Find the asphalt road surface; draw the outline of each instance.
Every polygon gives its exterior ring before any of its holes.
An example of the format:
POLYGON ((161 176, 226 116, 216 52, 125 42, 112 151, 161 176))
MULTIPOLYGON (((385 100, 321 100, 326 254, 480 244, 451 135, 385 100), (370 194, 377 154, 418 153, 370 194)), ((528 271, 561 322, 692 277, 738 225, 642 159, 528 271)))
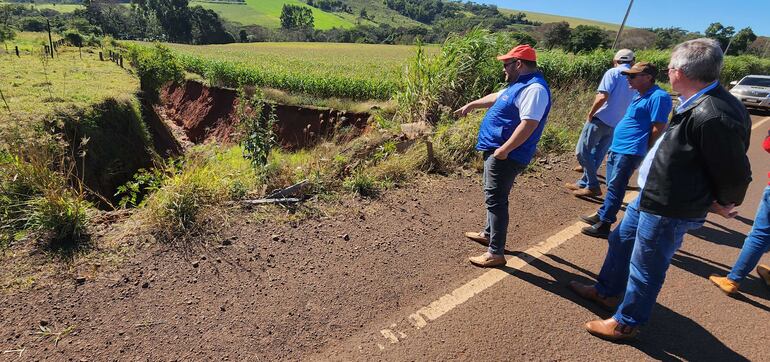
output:
MULTIPOLYGON (((769 114, 756 114, 752 116, 753 127, 749 154, 754 178, 738 216, 732 220, 711 214, 703 227, 686 235, 682 248, 675 255, 651 319, 634 342, 620 344, 603 341, 588 334, 583 327, 584 322, 599 318, 607 318, 610 314, 573 294, 565 285, 572 280, 589 282, 595 279, 606 251, 606 241, 579 234, 580 223, 553 232, 553 237, 531 241, 528 247, 512 253, 507 267, 473 274, 455 284, 447 285, 445 296, 416 305, 403 306, 398 313, 383 318, 379 327, 355 335, 328 348, 317 359, 406 360, 658 360, 770 361, 770 344, 767 339, 770 331, 770 293, 754 271, 743 283, 739 297, 728 297, 707 280, 711 273, 725 275, 736 260, 744 239, 750 228, 770 171, 770 156, 760 146, 770 127, 769 114)), ((770 264, 770 256, 765 255, 759 263, 770 264)), ((590 212, 597 206, 586 202, 586 211, 590 212)))

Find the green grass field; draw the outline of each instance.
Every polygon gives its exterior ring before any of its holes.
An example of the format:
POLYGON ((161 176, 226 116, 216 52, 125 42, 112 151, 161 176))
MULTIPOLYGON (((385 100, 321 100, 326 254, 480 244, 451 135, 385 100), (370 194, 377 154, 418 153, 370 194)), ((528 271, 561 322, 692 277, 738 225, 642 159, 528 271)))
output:
MULTIPOLYGON (((246 0, 246 4, 221 4, 206 2, 194 1, 189 4, 192 6, 199 5, 205 8, 212 9, 225 19, 247 25, 259 25, 274 28, 280 27, 280 16, 283 4, 307 6, 305 2, 300 0, 246 0)), ((328 13, 315 8, 311 8, 313 12, 315 29, 348 28, 356 26, 356 16, 350 14, 328 13)))
MULTIPOLYGON (((209 45, 200 46, 172 44, 166 44, 180 53, 209 60, 237 63, 241 68, 254 69, 275 79, 310 79, 314 81, 320 79, 339 80, 380 84, 385 88, 392 89, 399 80, 405 65, 416 52, 415 46, 358 44, 321 43, 251 43, 245 44, 209 45)), ((432 54, 438 51, 438 46, 429 46, 427 51, 432 54)), ((275 88, 283 88, 275 84, 275 88)))
MULTIPOLYGON (((14 119, 33 118, 46 115, 57 107, 65 107, 70 106, 83 107, 100 102, 109 97, 119 98, 133 95, 138 89, 138 80, 126 71, 110 61, 99 62, 98 51, 84 47, 82 60, 76 48, 61 47, 56 58, 43 60, 39 52, 23 52, 19 59, 14 54, 0 53, 0 87, 11 112, 9 113, 4 103, 0 102, 0 121, 10 116, 14 119)), ((37 39, 34 34, 25 33, 23 37, 37 39)))
MULTIPOLYGON (((65 4, 43 3, 37 3, 33 4, 22 4, 32 6, 39 10, 48 9, 56 10, 61 13, 70 13, 76 10, 80 9, 84 9, 84 6, 77 4, 65 4)), ((20 5, 17 3, 10 3, 0 2, 0 5, 10 5, 8 4, 20 5)))

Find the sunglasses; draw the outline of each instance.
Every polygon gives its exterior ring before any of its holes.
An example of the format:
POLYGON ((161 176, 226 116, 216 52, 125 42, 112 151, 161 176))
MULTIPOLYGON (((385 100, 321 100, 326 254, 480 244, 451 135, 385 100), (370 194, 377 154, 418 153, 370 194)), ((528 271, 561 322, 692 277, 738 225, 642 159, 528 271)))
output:
POLYGON ((639 76, 644 75, 652 75, 645 73, 637 73, 633 74, 626 74, 626 77, 628 77, 628 79, 634 79, 639 76))

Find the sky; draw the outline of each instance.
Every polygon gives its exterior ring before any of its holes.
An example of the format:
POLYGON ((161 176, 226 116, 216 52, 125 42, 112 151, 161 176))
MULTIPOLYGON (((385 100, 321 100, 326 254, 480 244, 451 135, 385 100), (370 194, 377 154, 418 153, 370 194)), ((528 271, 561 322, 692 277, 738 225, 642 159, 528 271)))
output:
MULTIPOLYGON (((770 0, 635 0, 626 24, 633 27, 679 27, 686 30, 704 32, 710 23, 719 22, 726 26, 734 26, 736 31, 749 26, 757 35, 770 36, 770 0)), ((530 11, 590 19, 619 24, 620 25, 630 0, 531 0, 527 1, 515 0, 473 0, 478 3, 494 4, 503 8, 530 11)))

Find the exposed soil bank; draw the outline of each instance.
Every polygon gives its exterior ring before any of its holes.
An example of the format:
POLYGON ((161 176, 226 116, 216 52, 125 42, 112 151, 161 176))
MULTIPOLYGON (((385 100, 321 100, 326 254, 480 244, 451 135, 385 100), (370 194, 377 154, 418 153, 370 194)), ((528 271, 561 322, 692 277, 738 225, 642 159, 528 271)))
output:
MULTIPOLYGON (((160 91, 161 104, 155 107, 158 114, 178 129, 177 137, 182 138, 181 143, 202 143, 213 141, 228 143, 236 140, 237 132, 239 96, 237 90, 209 87, 194 81, 187 81, 182 84, 169 84, 160 91)), ((312 145, 322 137, 343 132, 353 137, 361 133, 365 128, 370 115, 366 113, 354 113, 325 108, 291 106, 287 105, 273 104, 274 110, 277 120, 274 131, 281 146, 287 149, 295 149, 312 145)))

